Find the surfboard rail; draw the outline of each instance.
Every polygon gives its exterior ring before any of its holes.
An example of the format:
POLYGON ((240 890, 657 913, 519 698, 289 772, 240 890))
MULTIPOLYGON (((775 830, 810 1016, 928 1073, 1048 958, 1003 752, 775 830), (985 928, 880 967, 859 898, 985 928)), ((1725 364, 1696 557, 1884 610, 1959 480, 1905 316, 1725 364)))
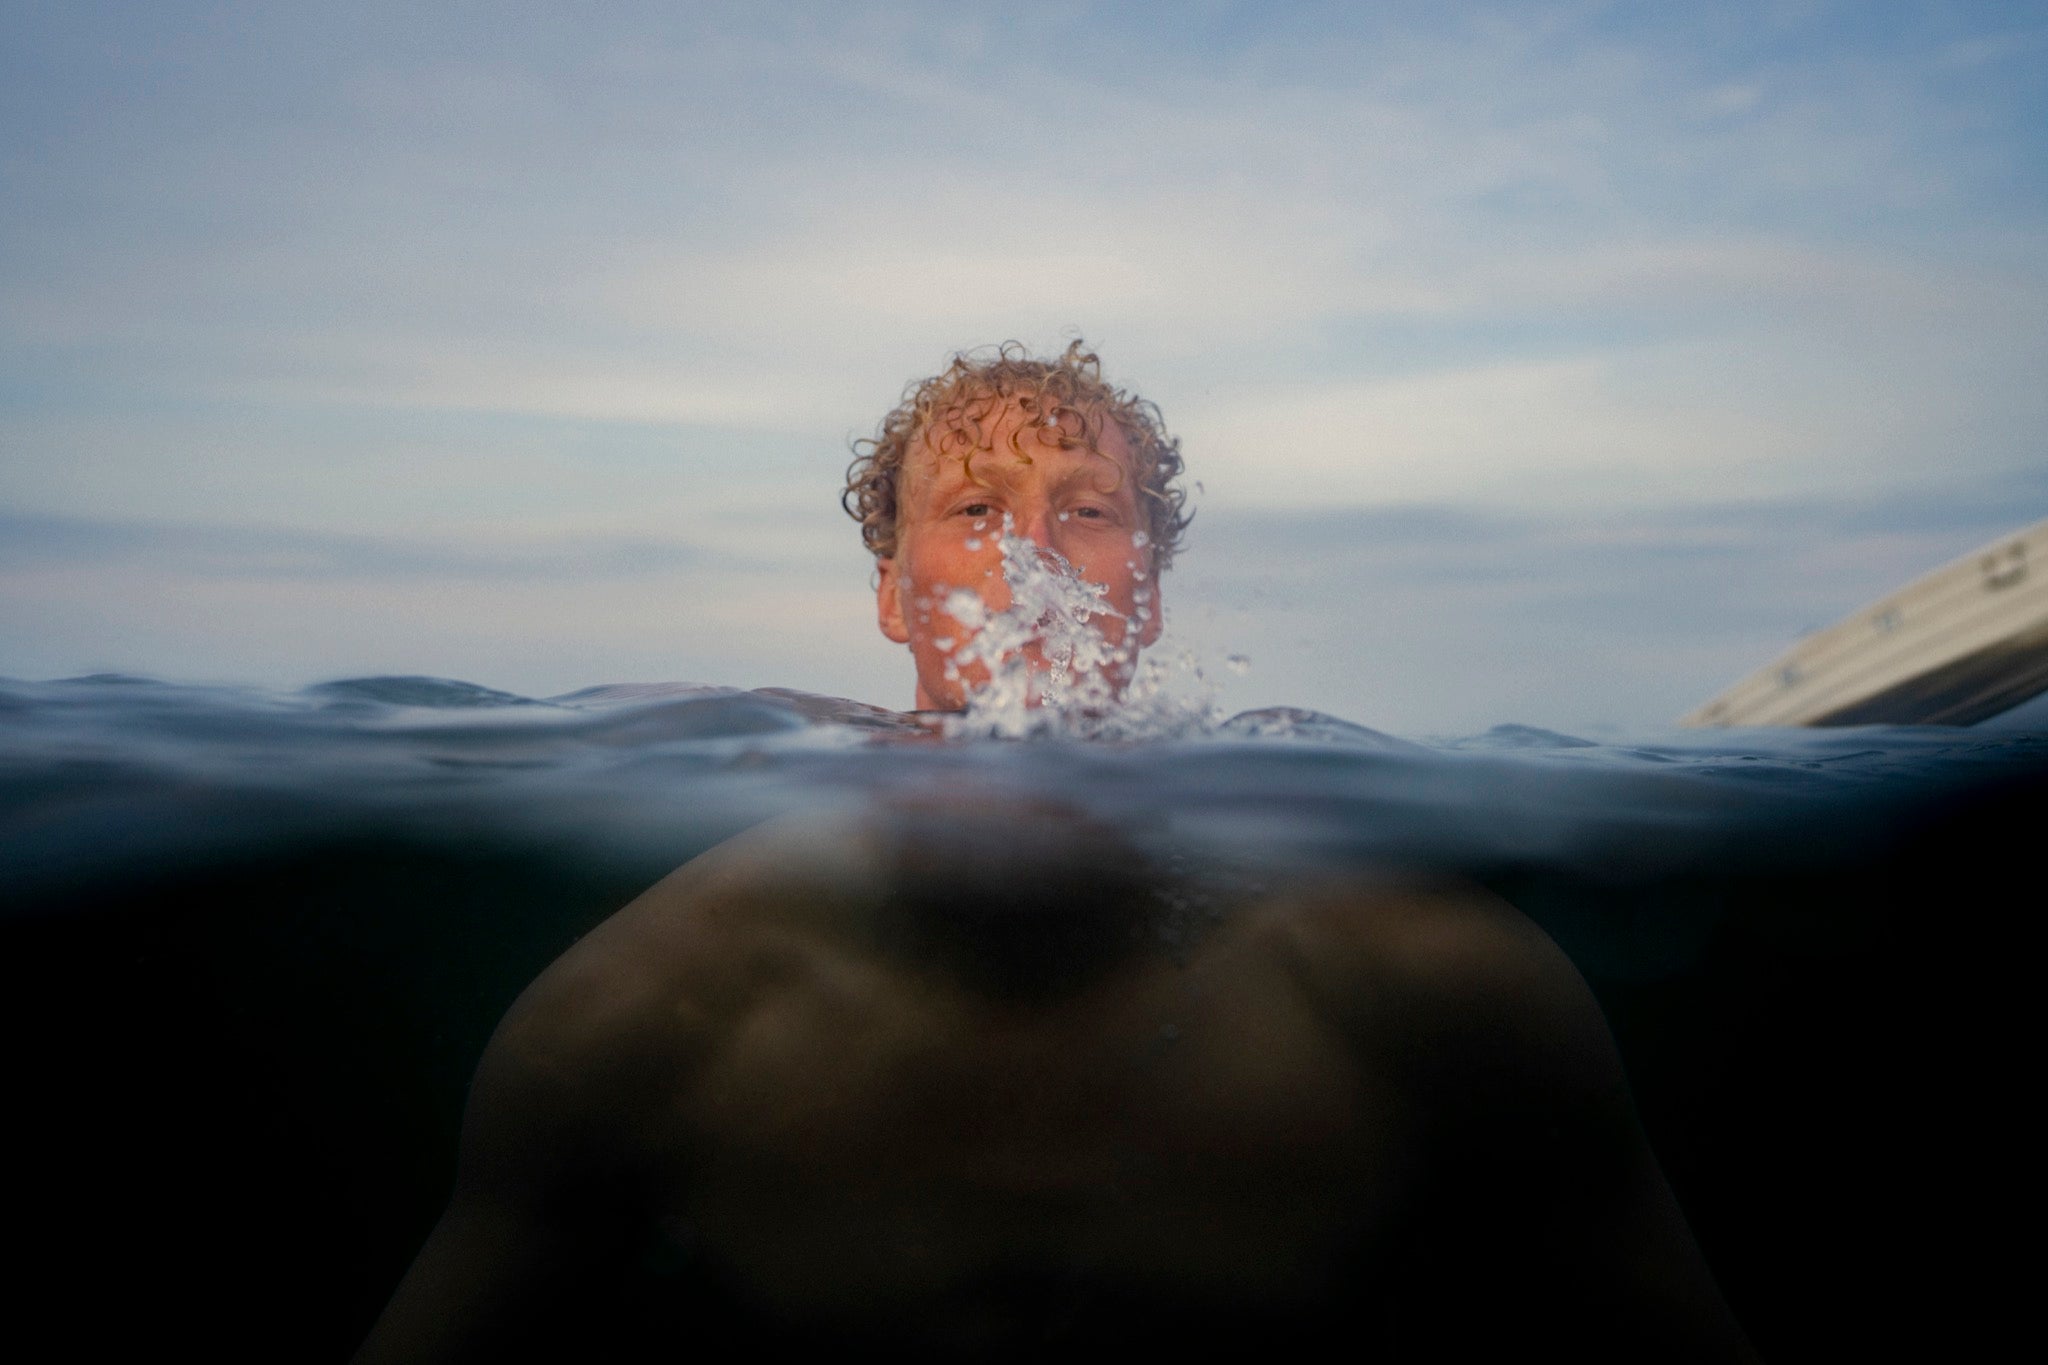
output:
POLYGON ((1831 726, 1883 723, 1971 725, 2048 690, 2048 518, 1946 564, 1799 642, 1780 656, 1678 719, 1682 726, 1831 726))

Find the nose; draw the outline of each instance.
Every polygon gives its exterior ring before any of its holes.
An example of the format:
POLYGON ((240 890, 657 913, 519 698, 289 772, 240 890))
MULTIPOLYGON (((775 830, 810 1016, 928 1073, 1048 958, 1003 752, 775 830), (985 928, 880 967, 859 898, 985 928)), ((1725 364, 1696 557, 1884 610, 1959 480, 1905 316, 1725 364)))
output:
POLYGON ((1041 504, 1033 507, 1019 507, 1012 513, 1016 523, 1014 533, 1036 547, 1041 561, 1062 565, 1068 564, 1064 543, 1066 539, 1065 526, 1052 506, 1041 504))
POLYGON ((1034 500, 1013 510, 1014 534, 1043 548, 1058 551, 1060 546, 1062 526, 1054 509, 1049 502, 1034 500))
POLYGON ((1051 546, 1053 521, 1052 514, 1048 508, 1041 504, 1036 506, 1020 508, 1014 513, 1016 522, 1014 533, 1041 546, 1051 546))

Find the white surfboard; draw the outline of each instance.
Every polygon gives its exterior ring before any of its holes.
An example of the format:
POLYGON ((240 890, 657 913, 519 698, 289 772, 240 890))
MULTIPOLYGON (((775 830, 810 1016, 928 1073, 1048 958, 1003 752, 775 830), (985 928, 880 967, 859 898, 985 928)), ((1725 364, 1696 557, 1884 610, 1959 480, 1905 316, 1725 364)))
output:
POLYGON ((1830 726, 1875 723, 1972 724, 2048 690, 2048 519, 1942 567, 1795 645, 1791 650, 1679 719, 1687 726, 1830 726))

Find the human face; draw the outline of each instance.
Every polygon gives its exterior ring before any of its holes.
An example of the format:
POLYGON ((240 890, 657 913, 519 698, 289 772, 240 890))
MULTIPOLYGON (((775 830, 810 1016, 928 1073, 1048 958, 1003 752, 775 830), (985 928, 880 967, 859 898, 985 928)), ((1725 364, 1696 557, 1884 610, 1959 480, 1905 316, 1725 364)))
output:
MULTIPOLYGON (((917 673, 916 705, 919 709, 964 710, 968 693, 988 680, 988 669, 978 662, 963 665, 949 678, 949 663, 974 634, 945 610, 944 602, 957 589, 969 589, 994 613, 1011 605, 999 543, 1007 514, 1013 533, 1063 557, 1084 580, 1106 587, 1106 604, 1118 615, 1093 618, 1108 644, 1127 661, 1109 681, 1120 691, 1137 648, 1157 639, 1162 621, 1152 551, 1133 539, 1145 529, 1131 447, 1114 423, 1105 423, 1093 451, 1084 445, 1062 450, 1051 429, 1039 427, 1013 402, 983 422, 986 437, 971 459, 971 474, 963 465, 964 441, 947 444, 943 456, 928 429, 909 450, 899 484, 896 556, 879 561, 878 620, 884 636, 911 649, 917 673)), ((1036 644, 1022 650, 1033 671, 1051 668, 1036 644)), ((1068 414, 1064 429, 1069 437, 1079 435, 1078 422, 1068 414)))

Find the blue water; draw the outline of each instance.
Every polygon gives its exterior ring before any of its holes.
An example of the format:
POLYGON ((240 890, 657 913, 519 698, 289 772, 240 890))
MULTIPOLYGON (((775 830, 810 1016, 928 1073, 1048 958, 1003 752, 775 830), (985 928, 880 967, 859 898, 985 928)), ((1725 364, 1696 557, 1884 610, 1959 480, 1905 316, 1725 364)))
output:
POLYGON ((0 899, 8 935, 0 990, 16 1051, 25 1168, 50 1200, 23 1223, 62 1284, 139 1292, 122 1271, 130 1239, 182 1238, 130 1315, 75 1317, 80 1342, 123 1352, 204 1328, 221 1359, 343 1359, 441 1205, 466 1078, 494 1022, 526 982, 580 934, 685 859, 765 818, 904 796, 1048 800, 1120 826, 1145 845, 1277 864, 1403 865, 1475 879, 1517 904, 1565 946, 1608 1009, 1653 1140, 1737 1309, 1768 1356, 1853 1353, 1857 1342, 1950 1343, 1947 1313, 1929 1277, 1959 1277, 1945 1208, 1990 1166, 1959 1114, 1986 1103, 1970 1078, 2005 1065, 1982 985, 2031 911, 2048 781, 2048 731, 2025 728, 1659 732, 1595 739, 1509 724, 1464 737, 1401 740, 1335 717, 1274 709, 1160 742, 947 741, 913 718, 826 697, 681 685, 603 687, 541 700, 448 680, 373 677, 284 692, 107 677, 0 685, 0 899), (1924 1307, 1877 1322, 1861 1307, 1889 1296, 1924 1307), (246 1305, 222 1335, 218 1286, 246 1305))
POLYGON ((1235 717, 1203 735, 1156 743, 944 742, 911 717, 827 697, 677 684, 605 687, 539 700, 437 678, 365 678, 281 692, 101 677, 42 683, 0 682, 0 874, 15 899, 86 883, 253 857, 347 830, 402 828, 415 839, 542 841, 563 857, 654 874, 765 817, 946 783, 1062 801, 1106 818, 1165 823, 1190 836, 1340 857, 1394 857, 1474 869, 1534 860, 1611 875, 1652 873, 1704 858, 1823 860, 1841 855, 1934 797, 2048 762, 2048 731, 1918 727, 1660 732, 1598 741, 1510 723, 1452 739, 1400 740, 1333 717, 1278 709, 1235 717))

